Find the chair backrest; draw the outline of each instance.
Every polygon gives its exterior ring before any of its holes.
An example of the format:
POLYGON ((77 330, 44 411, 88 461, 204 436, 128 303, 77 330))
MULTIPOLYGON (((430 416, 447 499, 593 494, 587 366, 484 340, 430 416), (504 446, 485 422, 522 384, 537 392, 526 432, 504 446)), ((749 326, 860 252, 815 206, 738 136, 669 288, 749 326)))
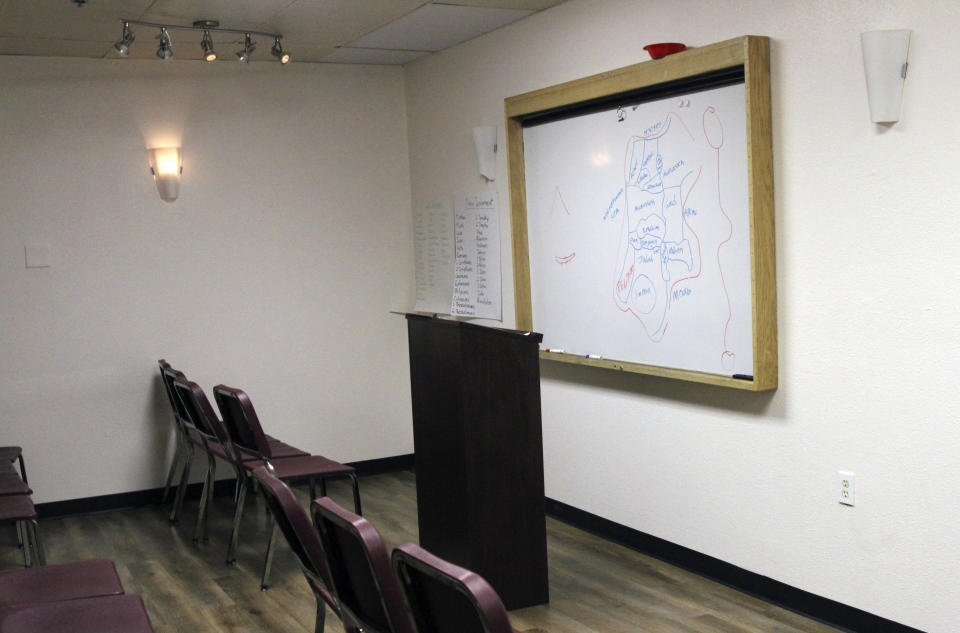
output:
POLYGON ((325 554, 334 592, 344 621, 371 633, 412 633, 409 615, 404 606, 399 586, 391 569, 388 551, 378 532, 369 521, 341 507, 328 497, 312 501, 312 509, 314 522, 325 554))
POLYGON ((495 590, 479 575, 438 558, 414 543, 408 543, 394 550, 392 555, 393 565, 402 588, 407 607, 412 616, 415 633, 513 633, 505 607, 495 590))
POLYGON ((244 391, 221 384, 214 387, 214 396, 226 427, 233 441, 242 448, 266 459, 271 459, 273 456, 255 411, 249 398, 244 391))
POLYGON ((170 364, 161 358, 158 362, 160 369, 160 374, 174 414, 176 423, 182 423, 186 415, 182 404, 177 396, 172 383, 179 377, 184 377, 184 374, 172 368, 170 364))
POLYGON ((321 544, 305 509, 301 506, 292 490, 283 482, 277 478, 264 466, 260 466, 253 470, 253 474, 260 484, 268 507, 294 553, 311 589, 339 615, 336 599, 331 592, 331 583, 330 576, 321 544))
POLYGON ((239 464, 240 459, 235 452, 228 433, 221 420, 217 417, 204 392, 196 383, 188 380, 181 374, 173 383, 174 390, 184 408, 187 419, 205 438, 208 443, 218 443, 223 447, 226 457, 239 464))

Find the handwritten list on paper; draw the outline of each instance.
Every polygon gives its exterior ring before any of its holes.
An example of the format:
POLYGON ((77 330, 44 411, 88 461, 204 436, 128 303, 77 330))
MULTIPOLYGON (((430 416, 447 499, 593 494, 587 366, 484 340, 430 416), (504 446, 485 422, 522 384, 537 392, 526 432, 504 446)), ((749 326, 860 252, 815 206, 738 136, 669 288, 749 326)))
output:
POLYGON ((450 307, 450 293, 453 282, 454 265, 453 260, 453 215, 450 202, 433 201, 416 209, 414 226, 416 295, 415 310, 424 312, 447 313, 450 307))
POLYGON ((502 320, 500 258, 500 237, 496 193, 484 194, 457 199, 454 217, 454 231, 455 249, 453 294, 450 306, 450 315, 469 316, 498 320, 502 320))

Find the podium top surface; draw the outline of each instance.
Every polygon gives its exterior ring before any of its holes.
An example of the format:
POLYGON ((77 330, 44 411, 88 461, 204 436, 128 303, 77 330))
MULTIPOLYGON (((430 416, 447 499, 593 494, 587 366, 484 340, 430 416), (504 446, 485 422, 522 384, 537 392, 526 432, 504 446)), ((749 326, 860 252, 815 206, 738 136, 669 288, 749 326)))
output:
POLYGON ((440 318, 434 315, 419 313, 405 313, 405 317, 409 320, 428 321, 434 322, 439 326, 459 328, 490 332, 515 337, 519 337, 532 339, 539 345, 543 337, 541 333, 486 326, 480 324, 453 319, 440 318))

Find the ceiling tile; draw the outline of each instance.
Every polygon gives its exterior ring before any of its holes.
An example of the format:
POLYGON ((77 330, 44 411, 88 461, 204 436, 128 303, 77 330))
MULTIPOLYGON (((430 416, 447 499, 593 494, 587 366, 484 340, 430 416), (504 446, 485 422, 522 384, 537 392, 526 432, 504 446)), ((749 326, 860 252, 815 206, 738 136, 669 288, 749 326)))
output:
POLYGON ((105 40, 118 37, 121 31, 120 17, 133 17, 140 14, 150 4, 150 0, 107 0, 78 7, 73 5, 67 0, 10 0, 0 6, 0 37, 60 39, 67 40, 105 40))
POLYGON ((436 4, 445 4, 493 8, 519 9, 524 10, 539 11, 560 4, 566 0, 437 0, 436 4))
POLYGON ((527 16, 532 11, 471 7, 441 4, 429 4, 349 44, 356 47, 392 49, 438 51, 481 35, 527 16))
POLYGON ((203 19, 219 20, 221 28, 246 29, 257 30, 270 17, 291 4, 291 0, 157 0, 141 18, 146 21, 161 22, 174 22, 181 25, 190 25, 195 21, 203 19))
POLYGON ((318 60, 327 63, 394 65, 401 65, 420 58, 431 53, 422 51, 406 51, 400 50, 342 47, 318 60))
POLYGON ((296 0, 285 9, 271 18, 268 23, 273 28, 287 35, 300 35, 309 34, 316 42, 336 46, 343 45, 411 12, 424 4, 425 0, 311 0, 296 0))
POLYGON ((41 40, 34 38, 14 38, 0 37, 0 55, 18 55, 64 57, 76 57, 99 58, 104 57, 112 48, 113 42, 102 42, 67 40, 41 40))

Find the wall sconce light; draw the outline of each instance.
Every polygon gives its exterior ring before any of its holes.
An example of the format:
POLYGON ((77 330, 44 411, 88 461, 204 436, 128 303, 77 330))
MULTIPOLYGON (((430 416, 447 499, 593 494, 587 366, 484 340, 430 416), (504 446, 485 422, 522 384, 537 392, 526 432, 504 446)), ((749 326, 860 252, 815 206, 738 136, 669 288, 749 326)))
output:
POLYGON ((903 88, 908 66, 907 60, 911 31, 907 29, 899 30, 880 30, 861 33, 861 40, 871 120, 876 123, 891 123, 899 121, 903 88))
POLYGON ((182 161, 181 148, 177 147, 170 148, 155 148, 148 150, 151 172, 154 177, 161 199, 167 202, 173 202, 178 198, 182 168, 182 161))
POLYGON ((497 131, 495 126, 478 126, 473 128, 473 135, 476 151, 479 173, 483 177, 489 182, 494 180, 496 169, 495 164, 497 146, 496 141, 496 133, 497 131))

